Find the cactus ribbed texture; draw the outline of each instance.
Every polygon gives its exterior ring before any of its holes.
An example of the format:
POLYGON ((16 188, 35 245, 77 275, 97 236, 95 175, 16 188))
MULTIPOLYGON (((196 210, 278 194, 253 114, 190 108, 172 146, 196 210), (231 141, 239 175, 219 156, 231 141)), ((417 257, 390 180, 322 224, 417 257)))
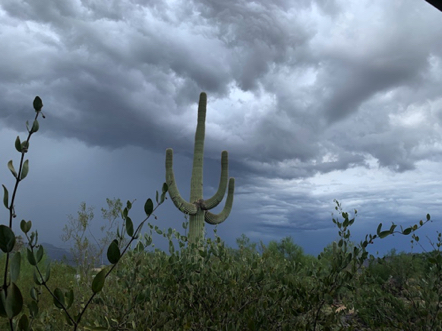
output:
POLYGON ((224 221, 229 215, 233 204, 234 184, 234 178, 229 179, 228 191, 226 203, 222 211, 218 214, 214 214, 208 211, 218 205, 222 200, 226 192, 228 175, 228 151, 223 151, 221 155, 221 176, 218 189, 214 196, 206 200, 203 199, 203 162, 207 95, 203 91, 200 95, 198 110, 198 114, 197 127, 195 137, 193 167, 191 181, 190 203, 184 200, 180 194, 176 184, 173 169, 173 149, 166 149, 166 182, 168 186, 168 191, 171 198, 176 207, 182 212, 189 215, 189 228, 188 239, 189 243, 196 243, 204 238, 204 222, 211 224, 218 224, 224 221))

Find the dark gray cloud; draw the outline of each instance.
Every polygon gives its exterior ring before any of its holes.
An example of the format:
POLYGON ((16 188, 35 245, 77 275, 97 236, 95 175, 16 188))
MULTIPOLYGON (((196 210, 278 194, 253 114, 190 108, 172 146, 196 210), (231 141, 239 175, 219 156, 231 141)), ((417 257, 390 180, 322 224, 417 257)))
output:
MULTIPOLYGON (((346 180, 344 174, 351 174, 352 181, 386 171, 408 183, 421 175, 420 169, 429 162, 437 165, 442 155, 441 140, 442 100, 440 96, 442 61, 440 13, 423 1, 408 0, 385 6, 382 2, 304 1, 226 1, 204 0, 182 1, 108 1, 104 2, 5 0, 0 4, 0 61, 0 124, 2 129, 22 132, 33 111, 30 106, 35 95, 42 96, 47 117, 43 124, 46 139, 76 141, 83 147, 76 147, 80 158, 82 148, 118 154, 122 151, 134 149, 152 154, 160 166, 147 165, 162 172, 164 148, 173 147, 177 158, 177 179, 184 188, 190 175, 188 162, 192 152, 198 96, 202 90, 208 93, 208 106, 206 140, 206 183, 208 194, 217 188, 220 152, 225 149, 229 151, 231 173, 238 179, 238 204, 245 213, 256 215, 260 222, 246 221, 256 225, 254 235, 283 231, 312 231, 319 226, 325 228, 331 200, 339 194, 350 198, 343 186, 317 184, 318 178, 346 180), (316 212, 311 212, 318 204, 322 207, 316 212), (323 191, 316 193, 318 185, 323 191)), ((118 170, 127 165, 109 161, 118 170)), ((235 224, 238 235, 247 227, 235 224)), ((352 188, 355 196, 366 194, 352 188)))
MULTIPOLYGON (((310 172, 292 172, 294 177, 364 164, 363 157, 369 154, 379 159, 379 164, 400 171, 413 169, 414 160, 409 157, 413 144, 402 144, 395 129, 395 139, 353 152, 353 161, 347 163, 349 156, 339 156, 345 149, 336 140, 324 147, 324 136, 333 136, 337 128, 333 124, 355 115, 377 95, 404 88, 415 90, 432 83, 428 76, 435 74, 435 61, 441 57, 436 41, 441 31, 428 31, 428 20, 415 24, 426 17, 425 8, 417 4, 407 3, 386 8, 374 6, 343 6, 334 2, 301 2, 197 1, 184 3, 152 2, 111 2, 104 4, 15 1, 6 1, 2 6, 8 20, 3 42, 12 45, 6 52, 5 58, 16 65, 4 66, 4 82, 24 87, 21 93, 26 94, 30 90, 50 91, 47 106, 57 108, 58 126, 54 133, 79 138, 88 144, 116 148, 126 145, 142 145, 148 139, 152 148, 163 148, 179 136, 189 133, 194 122, 193 112, 199 91, 204 90, 209 93, 209 100, 229 98, 233 88, 259 97, 271 96, 272 102, 254 105, 262 109, 238 107, 234 110, 243 116, 241 128, 250 139, 243 142, 241 154, 251 161, 283 162, 293 160, 310 168, 310 172), (339 160, 319 165, 330 152, 339 160), (253 112, 261 112, 260 116, 253 119, 253 112), (19 39, 11 39, 13 31, 19 39), (32 66, 26 66, 32 56, 32 66), (169 133, 158 139, 161 132, 169 133), (170 120, 171 115, 181 120, 170 120), (185 118, 185 128, 181 127, 185 118)), ((13 109, 20 92, 14 91, 15 95, 5 95, 5 106, 13 109)), ((383 116, 379 111, 373 110, 372 116, 383 116)))

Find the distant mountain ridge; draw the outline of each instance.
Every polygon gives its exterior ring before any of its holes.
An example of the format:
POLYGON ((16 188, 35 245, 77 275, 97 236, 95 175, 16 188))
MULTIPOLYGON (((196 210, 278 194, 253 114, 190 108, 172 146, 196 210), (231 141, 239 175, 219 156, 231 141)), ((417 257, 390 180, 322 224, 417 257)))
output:
POLYGON ((49 259, 53 261, 60 261, 72 266, 74 266, 74 260, 72 255, 71 252, 65 249, 57 247, 49 243, 43 242, 45 243, 41 243, 49 259))

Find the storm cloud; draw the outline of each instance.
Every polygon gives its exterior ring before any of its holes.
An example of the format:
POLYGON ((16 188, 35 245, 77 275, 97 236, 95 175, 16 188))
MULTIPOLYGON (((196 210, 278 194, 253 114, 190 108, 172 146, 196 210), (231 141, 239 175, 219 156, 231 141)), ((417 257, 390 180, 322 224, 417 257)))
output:
MULTIPOLYGON (((384 198, 378 213, 409 220, 419 217, 407 210, 397 211, 406 194, 419 191, 422 216, 429 210, 442 211, 433 201, 441 201, 437 184, 442 153, 441 137, 442 103, 440 92, 442 72, 442 36, 441 13, 424 1, 304 1, 192 0, 57 1, 3 0, 0 6, 0 101, 0 126, 4 132, 23 132, 23 122, 31 119, 30 106, 36 94, 42 97, 47 118, 41 125, 41 132, 49 145, 65 141, 76 154, 65 167, 65 174, 79 167, 75 161, 103 153, 102 157, 108 158, 109 172, 124 171, 121 155, 132 161, 144 152, 151 157, 145 168, 156 178, 162 178, 164 150, 172 146, 185 164, 176 168, 176 177, 185 187, 192 154, 198 96, 202 90, 209 94, 205 148, 207 192, 215 190, 219 174, 219 158, 222 150, 229 150, 230 174, 237 178, 237 195, 231 220, 220 226, 220 232, 232 230, 237 237, 248 229, 254 239, 274 239, 290 233, 305 233, 332 227, 329 216, 333 208, 333 198, 347 198, 351 207, 363 208, 373 224, 379 219, 367 208, 375 196, 384 198), (345 184, 345 176, 350 178, 347 185, 333 183, 338 179, 345 184), (393 188, 380 188, 389 180, 393 188), (355 181, 369 190, 353 187, 355 181)), ((71 189, 75 201, 81 200, 81 193, 71 189)))

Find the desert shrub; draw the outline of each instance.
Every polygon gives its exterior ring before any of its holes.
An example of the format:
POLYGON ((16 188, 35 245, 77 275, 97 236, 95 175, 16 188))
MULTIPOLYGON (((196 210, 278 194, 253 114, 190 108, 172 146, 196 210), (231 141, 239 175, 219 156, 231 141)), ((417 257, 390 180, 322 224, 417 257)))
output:
POLYGON ((388 283, 395 286, 398 290, 404 287, 407 280, 420 277, 423 273, 426 263, 421 254, 415 254, 400 252, 402 253, 397 254, 395 249, 393 249, 388 253, 384 257, 370 260, 366 272, 379 282, 379 284, 384 284, 388 283))
POLYGON ((429 253, 417 254, 397 254, 393 251, 382 259, 371 259, 370 265, 359 280, 356 293, 351 299, 360 321, 372 329, 398 330, 442 330, 442 322, 441 304, 442 296, 442 258, 439 250, 440 244, 440 235, 438 235, 438 247, 429 253))
MULTIPOLYGON (((292 330, 296 329, 323 330, 356 327, 364 327, 385 330, 404 327, 406 321, 417 327, 417 321, 392 318, 410 313, 412 309, 379 284, 373 274, 357 272, 357 266, 363 261, 361 252, 355 254, 356 245, 351 243, 347 227, 351 221, 345 213, 342 221, 335 219, 342 240, 327 246, 320 258, 305 265, 278 255, 258 254, 255 249, 233 249, 226 247, 219 237, 205 240, 202 250, 186 246, 186 238, 174 230, 161 231, 151 226, 151 230, 162 233, 169 241, 171 245, 168 253, 158 250, 145 252, 144 247, 152 241, 152 233, 146 234, 143 240, 144 244, 128 251, 120 260, 99 295, 93 299, 88 310, 83 315, 84 322, 91 330, 93 326, 111 330, 168 330, 172 329, 207 330, 292 330), (174 242, 178 244, 178 249, 173 248, 174 242)), ((66 329, 66 319, 63 312, 49 303, 41 306, 42 311, 34 322, 36 331, 45 325, 48 330, 66 329)), ((89 288, 74 287, 76 301, 73 307, 81 307, 88 296, 89 288)), ((62 264, 51 267, 54 273, 58 268, 63 272, 62 264)), ((79 311, 74 309, 73 314, 79 311)))
MULTIPOLYGON (((186 248, 182 237, 172 229, 162 233, 172 233, 182 249, 166 252, 136 252, 133 257, 124 259, 116 274, 115 287, 122 286, 125 290, 124 303, 112 295, 104 296, 100 302, 114 321, 109 324, 111 328, 128 327, 140 330, 144 327, 156 330, 183 329, 196 330, 285 330, 303 329, 322 330, 349 326, 357 320, 355 315, 352 322, 348 317, 352 310, 351 306, 346 307, 337 303, 351 303, 349 295, 355 292, 360 273, 359 268, 366 259, 365 246, 378 235, 370 236, 369 240, 356 245, 351 242, 348 229, 355 220, 338 208, 342 220, 334 218, 340 240, 326 248, 320 259, 303 265, 294 259, 286 259, 277 251, 271 254, 264 249, 262 254, 256 253, 256 246, 242 236, 237 251, 226 247, 218 236, 215 240, 207 239, 197 255, 192 248, 186 248)), ((107 323, 103 318, 102 323, 107 323)))

